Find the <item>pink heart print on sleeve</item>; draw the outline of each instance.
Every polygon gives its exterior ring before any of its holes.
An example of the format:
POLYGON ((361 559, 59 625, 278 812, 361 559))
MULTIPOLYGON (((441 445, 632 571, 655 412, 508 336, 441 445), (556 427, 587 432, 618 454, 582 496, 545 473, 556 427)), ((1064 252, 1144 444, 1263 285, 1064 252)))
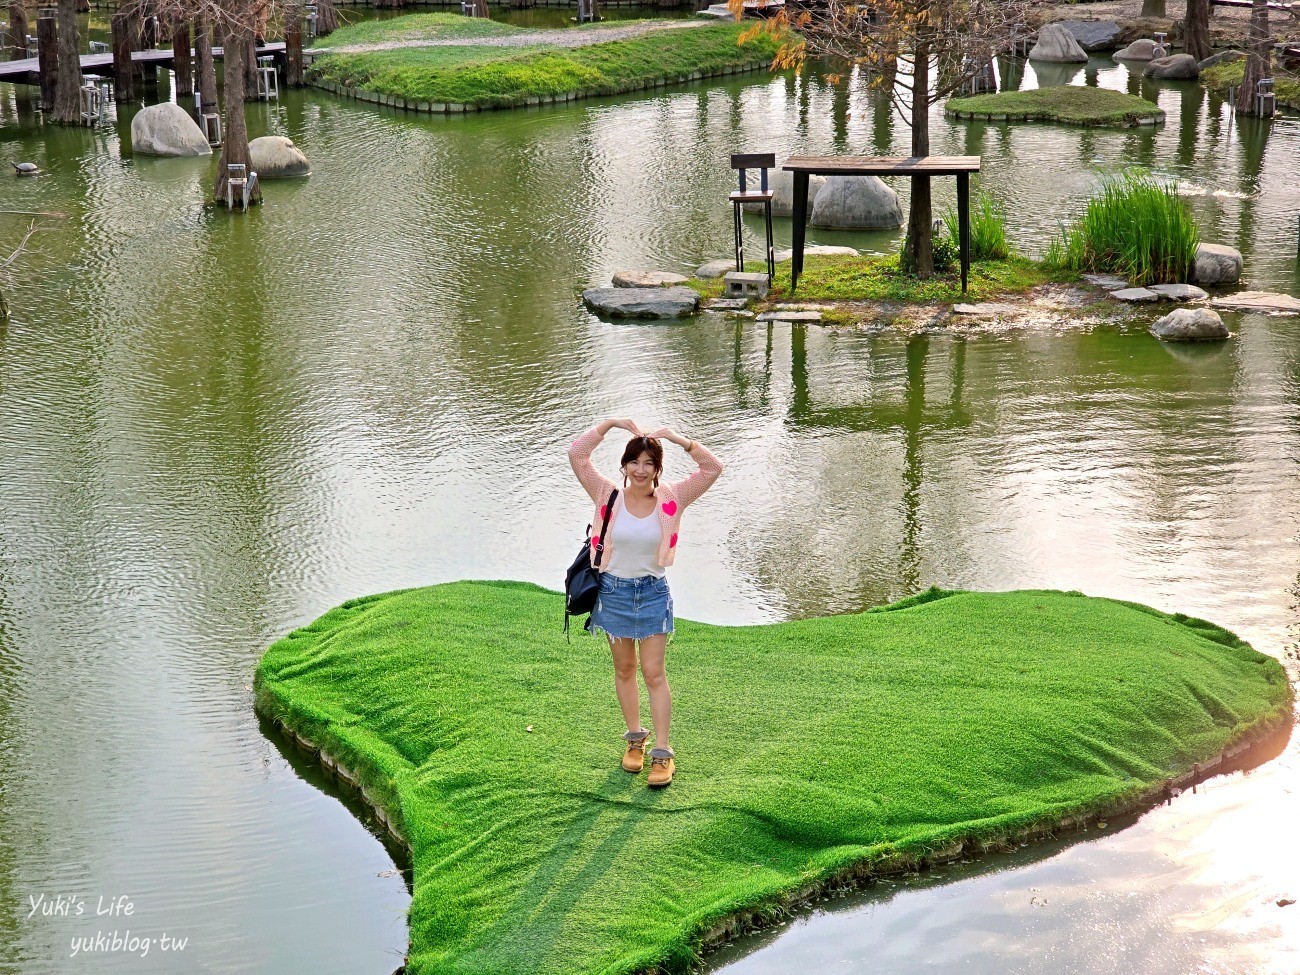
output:
POLYGON ((601 540, 599 536, 592 536, 590 541, 593 548, 599 546, 601 540))
POLYGON ((677 533, 673 533, 670 537, 669 543, 669 547, 672 548, 677 544, 678 537, 677 533))
POLYGON ((675 514, 677 510, 677 504, 675 500, 670 500, 663 503, 662 506, 664 513, 671 517, 671 516, 675 514))
POLYGON ((600 508, 600 515, 602 519, 606 517, 607 511, 607 504, 602 504, 600 508))

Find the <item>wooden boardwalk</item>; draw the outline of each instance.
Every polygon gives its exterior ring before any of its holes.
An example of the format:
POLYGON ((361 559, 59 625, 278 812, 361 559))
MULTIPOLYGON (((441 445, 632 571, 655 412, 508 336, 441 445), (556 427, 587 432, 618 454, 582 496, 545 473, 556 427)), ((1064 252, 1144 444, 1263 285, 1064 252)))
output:
MULTIPOLYGON (((12 61, 0 62, 0 81, 34 85, 39 84, 39 67, 37 57, 12 61)), ((113 76, 113 57, 111 53, 80 55, 82 74, 113 76)), ((170 48, 132 52, 132 60, 137 63, 171 68, 173 64, 173 53, 170 48)), ((285 42, 277 41, 256 46, 257 56, 274 56, 283 58, 286 47, 285 42)), ((214 47, 213 52, 214 58, 222 57, 222 47, 214 47)))

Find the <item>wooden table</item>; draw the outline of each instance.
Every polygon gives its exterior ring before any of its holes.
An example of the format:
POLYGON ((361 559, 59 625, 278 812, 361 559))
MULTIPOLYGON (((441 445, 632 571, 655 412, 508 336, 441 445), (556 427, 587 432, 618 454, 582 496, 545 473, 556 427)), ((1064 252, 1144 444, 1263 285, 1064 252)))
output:
POLYGON ((792 293, 803 270, 809 176, 814 174, 832 176, 859 175, 894 176, 956 176, 957 184, 962 292, 966 292, 969 266, 969 175, 980 170, 980 156, 869 157, 840 156, 793 156, 781 168, 793 173, 793 224, 792 293))

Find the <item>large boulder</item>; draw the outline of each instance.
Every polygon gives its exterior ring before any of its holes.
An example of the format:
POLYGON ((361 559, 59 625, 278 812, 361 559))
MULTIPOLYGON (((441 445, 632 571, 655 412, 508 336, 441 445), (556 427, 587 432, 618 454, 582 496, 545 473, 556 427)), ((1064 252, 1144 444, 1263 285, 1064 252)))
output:
POLYGON ((131 142, 133 152, 139 154, 174 157, 189 157, 211 155, 213 150, 202 131, 188 112, 177 104, 168 102, 145 107, 136 114, 131 123, 131 142))
POLYGON ((1211 310, 1203 308, 1178 308, 1154 322, 1149 328, 1150 333, 1163 341, 1198 341, 1226 339, 1230 334, 1219 315, 1211 310))
POLYGON ((1127 46, 1113 55, 1113 60, 1151 61, 1154 57, 1157 47, 1155 41, 1150 39, 1139 39, 1132 42, 1127 46))
POLYGON ((281 136, 264 136, 253 140, 249 144, 251 170, 257 172, 260 179, 310 176, 311 172, 310 164, 306 157, 289 138, 281 136))
POLYGON ((897 229, 903 225, 903 214, 897 194, 876 176, 830 176, 814 201, 810 221, 813 226, 825 228, 851 230, 882 229, 897 229))
POLYGON ((1202 285, 1212 285, 1233 284, 1240 280, 1243 269, 1243 258, 1241 252, 1234 248, 1225 245, 1207 244, 1199 244, 1197 248, 1190 280, 1202 285))
POLYGON ((1199 64, 1195 58, 1188 54, 1177 54, 1161 58, 1150 60, 1143 72, 1144 76, 1160 80, 1191 80, 1199 77, 1200 69, 1199 64))
POLYGON ((1030 60, 1071 63, 1087 62, 1088 58, 1087 54, 1075 39, 1071 32, 1060 24, 1054 23, 1046 26, 1039 32, 1037 41, 1029 54, 1030 60))
POLYGON ((1231 62, 1243 59, 1246 57, 1245 53, 1239 50, 1225 50, 1212 55, 1204 60, 1200 61, 1198 66, 1202 72, 1207 68, 1225 62, 1231 62))
POLYGON ((594 288, 585 290, 582 296, 585 303, 594 310, 613 317, 662 319, 687 317, 697 310, 699 303, 699 294, 690 288, 681 286, 636 288, 594 288))
MULTIPOLYGON (((793 215, 793 173, 783 171, 779 169, 769 172, 769 188, 773 192, 772 211, 774 216, 788 217, 793 215)), ((818 175, 810 175, 808 185, 808 201, 810 206, 826 182, 826 177, 818 175)), ((760 202, 741 204, 744 211, 752 213, 762 213, 764 205, 760 202)))
POLYGON ((1079 46, 1086 52, 1112 49, 1118 46, 1122 29, 1119 24, 1113 21, 1086 21, 1070 20, 1058 22, 1060 26, 1069 32, 1079 46))

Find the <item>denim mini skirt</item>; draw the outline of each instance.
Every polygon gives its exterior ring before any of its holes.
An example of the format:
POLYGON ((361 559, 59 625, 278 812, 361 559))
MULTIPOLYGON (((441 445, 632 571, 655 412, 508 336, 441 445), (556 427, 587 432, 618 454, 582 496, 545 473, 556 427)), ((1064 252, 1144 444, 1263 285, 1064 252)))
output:
POLYGON ((614 638, 644 639, 658 634, 672 634, 674 627, 672 598, 666 578, 648 575, 635 578, 623 578, 604 572, 601 576, 596 604, 589 621, 592 632, 602 630, 614 638))

